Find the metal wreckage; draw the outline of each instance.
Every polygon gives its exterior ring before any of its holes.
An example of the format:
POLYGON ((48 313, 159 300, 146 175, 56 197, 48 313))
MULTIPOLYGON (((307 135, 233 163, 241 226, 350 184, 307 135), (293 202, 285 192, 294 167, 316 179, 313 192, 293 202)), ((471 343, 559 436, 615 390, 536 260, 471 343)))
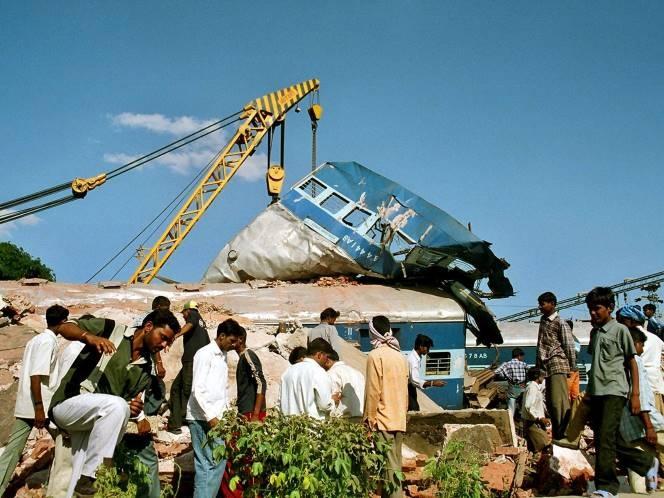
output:
POLYGON ((361 275, 370 280, 379 279, 395 285, 429 285, 447 290, 472 318, 467 325, 481 344, 502 344, 502 337, 493 317, 480 298, 501 298, 513 295, 512 285, 503 273, 510 265, 491 251, 489 243, 479 238, 453 217, 402 186, 355 162, 327 162, 299 181, 279 200, 267 208, 225 245, 204 274, 203 281, 208 283, 241 282, 257 279, 274 280, 304 280, 324 276, 361 275), (489 292, 479 291, 479 282, 486 279, 489 292))

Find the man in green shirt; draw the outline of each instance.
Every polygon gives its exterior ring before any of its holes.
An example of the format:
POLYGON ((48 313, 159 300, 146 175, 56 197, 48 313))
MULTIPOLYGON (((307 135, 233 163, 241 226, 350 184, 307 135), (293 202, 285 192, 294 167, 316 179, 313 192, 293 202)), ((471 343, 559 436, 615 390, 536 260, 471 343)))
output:
POLYGON ((594 434, 596 455, 595 472, 595 481, 596 491, 591 495, 606 498, 615 497, 619 488, 616 466, 616 457, 630 461, 630 469, 643 476, 648 470, 653 459, 646 453, 630 449, 621 436, 619 430, 620 420, 626 404, 634 417, 640 414, 640 394, 638 368, 635 358, 636 350, 628 329, 610 316, 615 306, 615 298, 611 288, 596 287, 586 295, 586 303, 590 313, 593 327, 588 349, 592 356, 586 395, 590 397, 591 409, 591 423, 594 434))
MULTIPOLYGON (((143 407, 142 394, 152 380, 151 356, 172 343, 174 337, 180 328, 176 318, 170 311, 156 310, 147 316, 142 327, 132 328, 117 324, 113 320, 97 318, 81 319, 75 323, 68 322, 60 326, 60 333, 65 337, 83 339, 87 337, 103 338, 117 349, 111 354, 103 354, 97 349, 87 345, 78 353, 53 396, 50 410, 51 418, 59 429, 71 436, 72 474, 67 493, 68 497, 75 493, 80 497, 93 496, 96 470, 103 463, 110 463, 117 445, 123 437, 128 419, 139 415, 143 407)), ((151 485, 150 496, 156 488, 158 497, 158 482, 151 485)), ((146 449, 154 453, 154 446, 149 442, 146 449)))

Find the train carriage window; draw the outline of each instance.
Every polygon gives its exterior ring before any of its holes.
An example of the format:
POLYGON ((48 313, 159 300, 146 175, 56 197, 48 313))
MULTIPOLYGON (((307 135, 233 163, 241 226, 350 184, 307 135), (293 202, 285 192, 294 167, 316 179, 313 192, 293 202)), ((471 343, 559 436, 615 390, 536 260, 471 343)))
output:
POLYGON ((451 372, 451 352, 434 351, 436 352, 431 352, 426 356, 425 375, 430 376, 449 375, 451 372))
POLYGON ((302 184, 299 188, 313 198, 317 197, 320 194, 326 189, 326 186, 314 178, 311 178, 302 184))
POLYGON ((587 383, 588 379, 587 373, 587 369, 585 364, 577 364, 578 369, 579 373, 579 379, 581 383, 587 383))
POLYGON ((370 212, 360 208, 355 207, 349 214, 344 217, 342 221, 347 225, 355 228, 361 225, 371 214, 370 212))
POLYGON ((332 194, 322 201, 320 205, 323 209, 327 210, 331 214, 335 215, 349 204, 349 201, 348 201, 336 193, 332 193, 332 194))

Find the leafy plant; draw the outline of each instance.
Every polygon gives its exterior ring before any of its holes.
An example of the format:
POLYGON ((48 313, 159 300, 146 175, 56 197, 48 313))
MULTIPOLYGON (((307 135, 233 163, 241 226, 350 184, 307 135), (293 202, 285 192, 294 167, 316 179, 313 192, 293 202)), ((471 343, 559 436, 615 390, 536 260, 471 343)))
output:
MULTIPOLYGON (((113 460, 113 466, 101 465, 97 471, 95 486, 96 490, 95 498, 141 498, 147 494, 151 483, 150 468, 140 461, 135 451, 129 450, 121 444, 116 449, 113 460)), ((160 498, 174 498, 177 493, 170 484, 161 487, 160 498)))
POLYGON ((213 454, 217 460, 230 459, 235 475, 231 481, 233 490, 239 482, 244 487, 244 496, 256 497, 261 496, 297 498, 318 497, 324 498, 353 497, 365 498, 381 486, 388 490, 394 490, 401 482, 393 484, 386 481, 389 446, 362 425, 342 419, 334 418, 320 421, 307 416, 284 416, 277 411, 271 412, 264 422, 251 422, 237 415, 237 411, 228 411, 218 425, 210 431, 208 443, 213 444, 214 438, 221 438, 229 444, 213 447, 213 454))
POLYGON ((481 478, 481 468, 485 457, 476 449, 461 442, 451 440, 440 453, 428 460, 424 468, 424 475, 438 487, 437 498, 485 498, 492 496, 481 478))

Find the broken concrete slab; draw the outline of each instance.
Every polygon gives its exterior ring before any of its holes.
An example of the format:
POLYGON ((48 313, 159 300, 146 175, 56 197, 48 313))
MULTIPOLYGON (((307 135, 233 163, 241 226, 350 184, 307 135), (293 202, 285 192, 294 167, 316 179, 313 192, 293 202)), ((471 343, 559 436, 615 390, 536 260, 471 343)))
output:
POLYGON ((452 442, 458 442, 463 443, 465 447, 474 448, 485 454, 493 454, 495 449, 503 443, 495 425, 489 424, 445 424, 442 426, 443 436, 443 447, 452 442))
POLYGON ((513 421, 507 410, 465 409, 463 410, 441 410, 437 413, 430 414, 416 413, 409 413, 408 418, 407 431, 404 442, 415 451, 432 456, 442 447, 445 439, 443 428, 444 424, 466 424, 470 425, 487 424, 494 425, 500 437, 499 445, 516 446, 516 437, 513 431, 513 421))

